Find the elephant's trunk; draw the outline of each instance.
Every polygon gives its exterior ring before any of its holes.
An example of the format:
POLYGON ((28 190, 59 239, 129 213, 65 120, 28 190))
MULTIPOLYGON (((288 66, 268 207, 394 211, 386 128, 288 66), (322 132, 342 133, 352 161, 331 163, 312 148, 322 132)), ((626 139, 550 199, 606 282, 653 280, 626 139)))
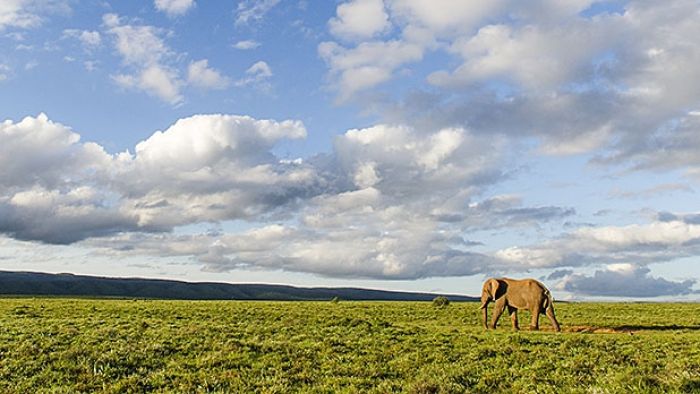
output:
POLYGON ((481 299, 481 304, 480 309, 482 309, 483 319, 483 324, 484 328, 488 329, 488 306, 490 299, 490 295, 483 291, 481 299))

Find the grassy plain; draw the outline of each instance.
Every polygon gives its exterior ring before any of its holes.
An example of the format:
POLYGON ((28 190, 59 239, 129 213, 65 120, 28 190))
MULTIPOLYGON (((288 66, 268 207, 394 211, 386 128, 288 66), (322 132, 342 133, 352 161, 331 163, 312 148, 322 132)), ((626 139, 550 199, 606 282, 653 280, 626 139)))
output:
MULTIPOLYGON (((485 332, 480 325, 477 303, 454 303, 439 309, 426 302, 222 302, 62 299, 23 299, 0 299, 0 393, 149 392, 264 392, 268 393, 395 392, 430 393, 495 392, 540 393, 700 393, 700 304, 588 303, 556 304, 556 312, 564 332, 553 333, 546 318, 541 319, 542 332, 511 332, 507 316, 501 319, 498 331, 485 332)), ((521 324, 527 326, 528 313, 520 313, 521 324)))

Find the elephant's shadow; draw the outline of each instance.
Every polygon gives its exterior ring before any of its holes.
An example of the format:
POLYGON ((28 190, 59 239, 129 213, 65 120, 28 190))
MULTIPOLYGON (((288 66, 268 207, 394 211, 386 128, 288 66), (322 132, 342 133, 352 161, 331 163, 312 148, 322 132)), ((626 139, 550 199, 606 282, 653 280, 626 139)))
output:
POLYGON ((680 325, 676 324, 662 325, 649 324, 651 325, 627 325, 615 326, 611 328, 621 331, 661 331, 684 330, 700 330, 700 325, 680 325))
POLYGON ((634 332, 655 331, 679 331, 683 330, 696 331, 700 331, 700 325, 680 325, 676 324, 662 325, 651 324, 649 325, 631 325, 605 326, 571 326, 563 328, 565 332, 582 333, 626 333, 633 334, 634 332))

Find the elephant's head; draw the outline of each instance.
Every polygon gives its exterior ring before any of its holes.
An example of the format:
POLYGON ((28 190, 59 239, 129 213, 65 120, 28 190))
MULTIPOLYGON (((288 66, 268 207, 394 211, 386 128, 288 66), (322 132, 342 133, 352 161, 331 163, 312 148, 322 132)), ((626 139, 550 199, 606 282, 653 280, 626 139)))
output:
POLYGON ((495 300, 503 293, 502 289, 506 286, 501 286, 501 282, 495 279, 491 278, 484 283, 482 290, 481 299, 481 305, 480 307, 483 311, 483 324, 485 328, 488 328, 488 304, 491 300, 495 300))
POLYGON ((484 284, 482 289, 481 300, 481 309, 485 309, 490 301, 496 299, 499 294, 500 283, 497 279, 489 278, 484 284))

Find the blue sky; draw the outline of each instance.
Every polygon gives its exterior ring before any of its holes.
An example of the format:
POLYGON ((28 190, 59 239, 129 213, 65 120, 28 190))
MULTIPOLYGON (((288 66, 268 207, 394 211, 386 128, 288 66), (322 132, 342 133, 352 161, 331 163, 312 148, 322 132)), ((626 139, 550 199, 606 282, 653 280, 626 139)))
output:
POLYGON ((372 0, 321 2, 282 0, 211 2, 192 0, 121 1, 7 0, 0 7, 0 192, 0 269, 235 282, 267 282, 314 286, 348 286, 476 294, 487 276, 540 277, 562 299, 698 299, 700 224, 696 193, 700 172, 700 84, 700 43, 700 7, 695 1, 539 1, 372 0))

